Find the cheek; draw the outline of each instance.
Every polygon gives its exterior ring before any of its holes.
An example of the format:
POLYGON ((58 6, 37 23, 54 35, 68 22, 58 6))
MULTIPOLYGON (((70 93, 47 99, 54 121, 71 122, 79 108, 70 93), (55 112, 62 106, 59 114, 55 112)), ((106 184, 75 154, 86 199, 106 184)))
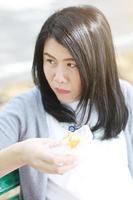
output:
POLYGON ((73 85, 75 89, 76 93, 80 94, 81 92, 81 81, 79 73, 75 76, 74 75, 75 78, 73 80, 73 85))
POLYGON ((79 81, 81 80, 77 81, 77 91, 80 95, 81 91, 81 81, 79 81))
POLYGON ((48 70, 46 66, 45 68, 43 68, 44 73, 46 78, 48 82, 51 80, 52 74, 50 70, 49 69, 48 70))

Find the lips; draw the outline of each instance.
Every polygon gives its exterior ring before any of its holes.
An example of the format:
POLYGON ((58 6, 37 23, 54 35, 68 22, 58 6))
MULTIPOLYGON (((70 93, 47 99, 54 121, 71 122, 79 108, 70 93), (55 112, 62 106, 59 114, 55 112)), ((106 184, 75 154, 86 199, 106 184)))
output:
POLYGON ((65 90, 61 88, 57 88, 55 89, 57 93, 62 94, 67 94, 71 92, 69 90, 65 90))

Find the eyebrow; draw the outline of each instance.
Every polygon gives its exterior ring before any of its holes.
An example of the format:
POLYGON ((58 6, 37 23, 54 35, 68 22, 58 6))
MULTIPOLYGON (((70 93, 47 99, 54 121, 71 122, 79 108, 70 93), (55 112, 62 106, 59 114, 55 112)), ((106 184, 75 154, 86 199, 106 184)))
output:
MULTIPOLYGON (((56 58, 48 53, 46 52, 44 52, 44 55, 48 56, 56 60, 56 58)), ((74 59, 72 58, 66 58, 62 60, 65 61, 71 61, 69 60, 74 61, 74 59)))

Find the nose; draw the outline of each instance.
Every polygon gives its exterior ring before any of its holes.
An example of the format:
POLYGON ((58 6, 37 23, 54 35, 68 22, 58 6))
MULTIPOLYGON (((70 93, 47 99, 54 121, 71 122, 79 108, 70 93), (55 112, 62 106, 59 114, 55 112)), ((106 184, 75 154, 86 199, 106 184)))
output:
POLYGON ((66 75, 65 71, 61 68, 60 67, 58 68, 57 66, 57 69, 55 71, 53 80, 56 82, 61 83, 66 83, 67 82, 66 75))

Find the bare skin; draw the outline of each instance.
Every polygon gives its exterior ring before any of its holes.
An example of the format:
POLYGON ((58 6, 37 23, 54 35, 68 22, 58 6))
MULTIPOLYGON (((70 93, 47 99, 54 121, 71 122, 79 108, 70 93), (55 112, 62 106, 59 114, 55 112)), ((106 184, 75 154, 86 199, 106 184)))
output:
POLYGON ((11 146, 0 151, 0 176, 3 176, 12 171, 16 169, 25 165, 28 165, 44 173, 59 174, 63 174, 76 166, 75 161, 75 157, 71 155, 60 155, 52 154, 48 149, 55 147, 53 146, 62 145, 57 142, 50 139, 44 138, 32 138, 15 144, 11 146))

